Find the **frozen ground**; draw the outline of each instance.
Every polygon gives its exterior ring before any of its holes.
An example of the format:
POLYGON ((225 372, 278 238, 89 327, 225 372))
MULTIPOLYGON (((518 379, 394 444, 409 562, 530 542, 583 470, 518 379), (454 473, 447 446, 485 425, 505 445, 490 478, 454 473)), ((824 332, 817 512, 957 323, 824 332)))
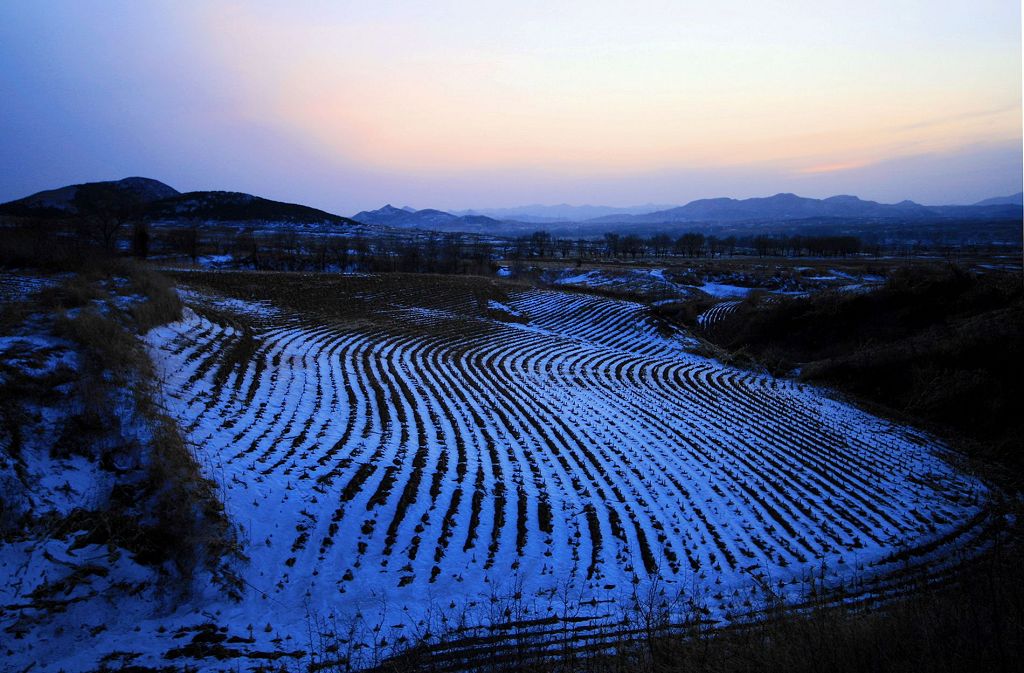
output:
POLYGON ((0 275, 0 302, 24 301, 39 290, 59 284, 67 276, 61 275, 54 275, 46 276, 24 272, 10 272, 2 271, 0 275))
MULTIPOLYGON (((766 581, 781 595, 797 600, 813 580, 863 595, 882 594, 899 585, 900 575, 916 563, 941 567, 956 548, 969 548, 980 531, 987 489, 949 466, 928 436, 871 416, 803 385, 732 369, 686 352, 686 334, 660 334, 639 304, 555 291, 517 291, 483 303, 459 296, 437 297, 428 305, 412 296, 324 296, 323 302, 363 302, 367 316, 356 321, 319 317, 249 297, 244 301, 187 294, 197 310, 146 337, 162 381, 165 405, 187 432, 207 475, 220 485, 228 513, 242 531, 248 562, 239 567, 247 589, 237 604, 208 591, 183 604, 127 604, 121 617, 111 612, 103 637, 55 636, 54 657, 39 670, 85 670, 111 651, 128 652, 135 664, 158 664, 202 624, 225 625, 244 651, 305 651, 311 624, 348 624, 359 617, 382 626, 390 639, 414 638, 430 615, 447 610, 472 623, 505 622, 510 616, 494 609, 499 597, 519 592, 520 619, 596 614, 653 581, 701 600, 713 620, 737 619, 755 609, 766 581)), ((254 666, 259 660, 220 661, 182 656, 173 661, 212 669, 254 666)), ((16 642, 11 661, 24 665, 32 655, 16 642)))
POLYGON ((664 268, 618 268, 610 267, 581 270, 572 268, 550 269, 542 276, 553 286, 579 287, 626 292, 652 297, 690 298, 704 296, 725 300, 742 298, 755 291, 782 294, 800 294, 812 289, 839 288, 850 284, 873 285, 883 281, 880 277, 867 275, 859 276, 832 269, 823 275, 811 275, 812 267, 794 267, 786 276, 759 278, 742 273, 732 274, 721 272, 708 276, 686 267, 664 268))

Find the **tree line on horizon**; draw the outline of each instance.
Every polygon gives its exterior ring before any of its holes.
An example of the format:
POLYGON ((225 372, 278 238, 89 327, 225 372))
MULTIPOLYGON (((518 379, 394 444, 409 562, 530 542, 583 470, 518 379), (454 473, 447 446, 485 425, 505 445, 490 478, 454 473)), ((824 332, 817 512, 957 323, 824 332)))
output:
POLYGON ((28 259, 44 258, 64 248, 86 248, 110 254, 127 254, 137 258, 177 259, 195 265, 213 256, 222 256, 231 266, 261 270, 328 272, 333 271, 398 272, 489 275, 497 272, 503 260, 518 263, 529 260, 590 261, 627 261, 733 257, 738 255, 770 257, 843 257, 860 254, 907 253, 918 250, 905 245, 900 251, 851 235, 760 234, 719 236, 697 231, 683 231, 674 236, 664 232, 646 236, 609 231, 596 238, 564 238, 542 229, 514 238, 489 237, 476 234, 427 232, 417 230, 380 232, 309 231, 293 226, 272 227, 259 222, 248 226, 202 223, 192 220, 153 226, 145 215, 145 201, 104 182, 80 186, 73 201, 76 210, 71 217, 7 217, 3 219, 8 239, 19 239, 28 259))

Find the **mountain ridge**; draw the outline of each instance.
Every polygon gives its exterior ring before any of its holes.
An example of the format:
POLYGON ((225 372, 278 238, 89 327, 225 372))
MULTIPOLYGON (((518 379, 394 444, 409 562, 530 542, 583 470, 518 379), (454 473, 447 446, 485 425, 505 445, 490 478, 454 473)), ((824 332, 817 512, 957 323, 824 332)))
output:
POLYGON ((588 220, 589 224, 606 223, 638 223, 649 224, 703 222, 734 222, 755 220, 780 221, 814 218, 931 219, 947 217, 1012 217, 1021 215, 1013 210, 1014 206, 1004 204, 961 206, 927 206, 908 200, 893 204, 885 204, 849 195, 838 195, 822 199, 801 197, 791 193, 780 193, 772 196, 737 199, 723 197, 697 200, 676 208, 633 216, 610 216, 588 220))
POLYGON ((458 216, 481 215, 505 221, 511 220, 528 223, 580 222, 608 215, 629 215, 642 214, 676 207, 676 205, 658 204, 651 203, 640 205, 619 207, 589 204, 577 205, 562 203, 554 205, 532 204, 521 206, 501 208, 482 208, 451 211, 458 216))
POLYGON ((341 225, 357 225, 353 220, 305 205, 277 201, 241 192, 223 191, 197 191, 182 193, 159 181, 149 178, 132 177, 119 180, 76 184, 43 191, 15 200, 0 204, 0 215, 31 217, 73 217, 87 202, 102 198, 106 207, 129 209, 143 219, 151 221, 179 220, 217 222, 271 221, 298 224, 327 223, 341 225))
POLYGON ((353 216, 353 220, 365 224, 382 225, 410 229, 427 229, 486 233, 488 227, 492 228, 502 225, 502 221, 482 215, 458 215, 436 209, 411 210, 406 208, 396 208, 389 203, 380 208, 370 211, 361 211, 353 216))
POLYGON ((1008 205, 1024 205, 1024 192, 1019 192, 1007 196, 990 198, 971 204, 974 206, 985 206, 1008 205))
POLYGON ((620 212, 583 220, 548 219, 541 216, 528 216, 525 220, 498 219, 474 210, 450 212, 432 208, 418 209, 387 204, 379 209, 359 211, 352 219, 303 205, 276 201, 244 193, 225 191, 197 191, 182 193, 160 181, 142 177, 131 177, 120 180, 77 184, 46 190, 0 205, 0 214, 33 217, 68 217, 76 214, 80 205, 102 191, 105 200, 133 210, 151 221, 179 220, 221 222, 255 221, 300 224, 375 225, 406 229, 500 235, 519 235, 550 226, 579 236, 598 227, 645 225, 670 226, 693 224, 779 223, 819 220, 896 221, 1005 220, 1022 218, 1021 193, 987 199, 972 205, 925 206, 908 199, 889 205, 843 193, 819 200, 785 192, 766 197, 739 199, 720 197, 695 200, 683 205, 645 213, 625 213, 645 206, 617 208, 608 206, 525 206, 517 208, 487 210, 487 212, 521 212, 534 208, 547 208, 549 212, 587 212, 615 210, 620 212))
MULTIPOLYGON (((908 200, 887 204, 862 199, 854 195, 841 194, 821 199, 802 197, 792 193, 780 193, 772 196, 737 199, 723 197, 693 200, 685 205, 643 214, 613 214, 581 221, 555 220, 497 220, 483 215, 457 214, 433 209, 412 211, 396 208, 388 204, 379 209, 357 213, 353 218, 359 222, 397 227, 501 235, 524 235, 538 229, 547 229, 560 235, 594 235, 599 228, 617 227, 703 225, 768 225, 818 223, 824 221, 907 222, 934 223, 952 220, 1008 220, 1021 218, 1021 206, 1003 203, 953 206, 927 206, 908 200)), ((456 211, 466 213, 478 211, 456 211)))
POLYGON ((178 191, 162 182, 150 178, 138 177, 129 177, 114 181, 102 181, 73 184, 38 192, 0 205, 0 211, 9 214, 42 215, 71 215, 77 212, 76 200, 82 191, 94 188, 110 188, 137 202, 149 203, 181 195, 178 191))

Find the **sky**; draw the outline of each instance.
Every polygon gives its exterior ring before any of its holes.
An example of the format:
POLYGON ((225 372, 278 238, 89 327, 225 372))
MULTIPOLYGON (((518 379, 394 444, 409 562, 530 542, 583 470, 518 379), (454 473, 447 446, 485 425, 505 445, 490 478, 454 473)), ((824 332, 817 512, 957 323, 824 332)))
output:
POLYGON ((614 2, 595 0, 492 2, 219 1, 3 0, 0 14, 0 202, 61 185, 139 175, 158 179, 180 190, 231 189, 347 214, 387 204, 453 209, 563 203, 617 205, 684 203, 696 198, 765 196, 784 191, 818 198, 845 193, 885 202, 969 203, 1022 190, 1021 7, 1019 0, 845 0, 614 2))

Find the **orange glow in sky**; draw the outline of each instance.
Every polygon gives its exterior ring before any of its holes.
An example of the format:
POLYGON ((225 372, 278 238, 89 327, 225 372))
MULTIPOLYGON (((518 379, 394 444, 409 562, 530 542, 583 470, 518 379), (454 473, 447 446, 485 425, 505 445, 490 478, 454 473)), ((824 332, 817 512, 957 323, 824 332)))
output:
POLYGON ((5 117, 0 150, 38 167, 7 176, 0 195, 15 196, 108 170, 111 178, 142 172, 182 186, 237 188, 349 212, 391 201, 449 208, 601 200, 614 205, 794 191, 817 197, 845 191, 876 199, 977 199, 1020 190, 1021 100, 1020 2, 1010 0, 922 0, 839 2, 834 0, 613 2, 600 0, 498 2, 198 1, 140 3, 104 0, 102 13, 76 2, 13 0, 0 8, 0 79, 5 117))
POLYGON ((1012 3, 918 3, 915 10, 892 14, 888 4, 824 11, 821 3, 726 3, 709 10, 700 3, 670 3, 626 10, 620 3, 583 3, 557 12, 536 6, 440 5, 413 16, 387 9, 341 8, 310 22, 307 18, 247 4, 213 8, 201 13, 215 59, 246 84, 251 108, 312 145, 383 167, 417 171, 541 167, 579 173, 649 170, 678 166, 727 166, 774 163, 802 173, 858 167, 897 156, 1020 137, 1020 58, 1011 58, 1013 31, 981 30, 1001 13, 1012 14, 1012 3))

